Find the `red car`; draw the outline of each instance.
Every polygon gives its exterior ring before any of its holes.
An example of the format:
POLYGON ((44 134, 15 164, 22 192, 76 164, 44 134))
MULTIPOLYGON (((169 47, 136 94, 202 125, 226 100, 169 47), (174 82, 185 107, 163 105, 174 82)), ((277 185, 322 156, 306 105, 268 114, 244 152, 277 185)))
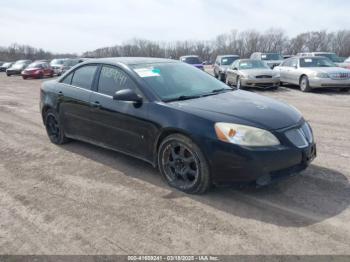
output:
POLYGON ((49 77, 53 77, 54 73, 53 69, 52 69, 48 63, 44 62, 33 62, 24 69, 21 74, 23 78, 23 79, 32 78, 38 78, 49 77))

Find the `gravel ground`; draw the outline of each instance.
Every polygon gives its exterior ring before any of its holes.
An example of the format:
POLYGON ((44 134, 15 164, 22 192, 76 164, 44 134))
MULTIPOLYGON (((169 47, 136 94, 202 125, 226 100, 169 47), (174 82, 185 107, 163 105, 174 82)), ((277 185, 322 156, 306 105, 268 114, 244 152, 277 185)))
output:
POLYGON ((144 162, 81 142, 75 142, 62 146, 55 146, 49 142, 42 124, 39 112, 39 90, 42 80, 23 80, 19 77, 10 77, 0 74, 0 254, 201 254, 350 254, 350 189, 348 180, 350 176, 350 94, 331 91, 302 93, 295 88, 283 87, 275 91, 253 91, 292 104, 301 111, 313 127, 318 146, 318 157, 309 168, 300 175, 261 189, 249 188, 240 189, 228 188, 215 189, 203 196, 185 195, 170 188, 165 184, 156 170, 144 162))

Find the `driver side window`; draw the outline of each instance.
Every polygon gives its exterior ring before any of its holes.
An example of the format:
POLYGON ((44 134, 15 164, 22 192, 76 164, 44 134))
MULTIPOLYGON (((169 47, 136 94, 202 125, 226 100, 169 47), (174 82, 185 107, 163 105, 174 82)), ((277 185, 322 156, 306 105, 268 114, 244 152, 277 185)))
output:
POLYGON ((139 94, 140 94, 138 91, 136 86, 132 79, 124 72, 121 70, 115 67, 109 66, 103 66, 101 70, 101 71, 98 84, 98 92, 106 95, 113 96, 116 92, 121 90, 124 89, 129 89, 133 90, 139 94))

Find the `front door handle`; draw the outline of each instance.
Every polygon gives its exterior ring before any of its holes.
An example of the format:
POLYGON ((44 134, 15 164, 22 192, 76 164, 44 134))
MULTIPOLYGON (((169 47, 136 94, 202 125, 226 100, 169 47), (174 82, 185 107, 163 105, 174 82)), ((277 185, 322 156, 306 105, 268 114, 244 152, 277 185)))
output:
POLYGON ((96 101, 92 103, 92 106, 95 108, 100 108, 101 106, 101 105, 99 101, 96 101))
POLYGON ((58 96, 62 97, 64 95, 62 91, 59 91, 58 94, 58 96))

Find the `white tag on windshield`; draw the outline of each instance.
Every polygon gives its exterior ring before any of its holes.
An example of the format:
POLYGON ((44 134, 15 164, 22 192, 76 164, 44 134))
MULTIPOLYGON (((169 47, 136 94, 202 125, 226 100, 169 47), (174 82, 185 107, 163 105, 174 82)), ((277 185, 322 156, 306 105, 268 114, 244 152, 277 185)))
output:
POLYGON ((305 59, 303 60, 307 63, 312 63, 312 59, 305 59))
POLYGON ((137 68, 139 69, 134 69, 134 70, 139 76, 143 78, 148 77, 155 77, 160 76, 160 71, 159 69, 151 68, 137 68))

